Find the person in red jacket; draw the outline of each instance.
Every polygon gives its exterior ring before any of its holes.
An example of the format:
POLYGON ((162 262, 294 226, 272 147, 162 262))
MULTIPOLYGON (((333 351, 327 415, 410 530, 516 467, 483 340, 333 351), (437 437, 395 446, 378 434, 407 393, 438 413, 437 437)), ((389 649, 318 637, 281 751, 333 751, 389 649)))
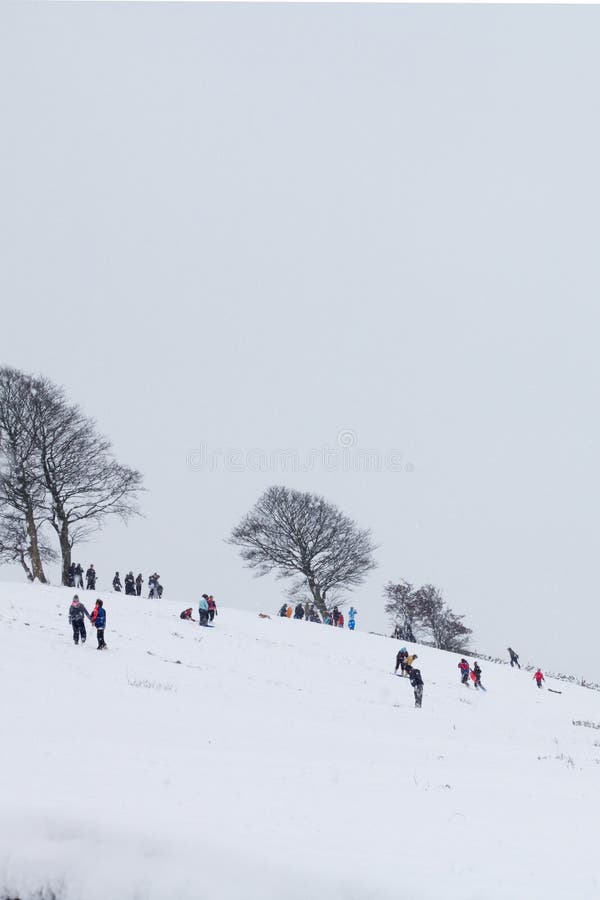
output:
POLYGON ((533 677, 536 682, 538 688, 542 688, 542 682, 545 680, 542 671, 538 668, 533 677))
POLYGON ((217 613, 216 603, 214 600, 213 595, 208 596, 208 608, 209 622, 213 622, 214 618, 217 613))
POLYGON ((458 665, 461 675, 461 683, 469 687, 469 682, 470 668, 469 664, 466 659, 462 658, 458 665))
POLYGON ((180 613, 180 618, 184 620, 186 620, 197 621, 193 618, 192 613, 192 608, 188 608, 180 613))

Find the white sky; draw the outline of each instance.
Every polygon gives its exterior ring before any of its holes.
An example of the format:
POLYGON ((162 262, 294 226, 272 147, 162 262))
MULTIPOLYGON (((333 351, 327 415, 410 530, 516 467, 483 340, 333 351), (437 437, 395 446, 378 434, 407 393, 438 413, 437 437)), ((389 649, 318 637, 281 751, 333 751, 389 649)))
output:
POLYGON ((600 679, 597 651, 598 425, 598 272, 600 9, 592 7, 501 7, 5 4, 0 9, 1 198, 0 231, 1 361, 49 376, 63 385, 113 440, 119 457, 146 474, 145 520, 110 528, 74 557, 95 562, 104 587, 118 570, 160 570, 166 589, 186 591, 191 604, 206 589, 224 604, 273 612, 281 603, 281 586, 273 579, 255 580, 222 539, 268 484, 280 482, 323 493, 375 534, 380 568, 353 597, 360 628, 384 629, 381 588, 389 578, 435 583, 475 630, 478 647, 501 653, 509 643, 532 662, 600 679), (352 472, 319 465, 309 472, 197 471, 195 449, 307 453, 313 448, 334 447, 344 431, 354 434, 357 448, 401 452, 414 471, 352 472))

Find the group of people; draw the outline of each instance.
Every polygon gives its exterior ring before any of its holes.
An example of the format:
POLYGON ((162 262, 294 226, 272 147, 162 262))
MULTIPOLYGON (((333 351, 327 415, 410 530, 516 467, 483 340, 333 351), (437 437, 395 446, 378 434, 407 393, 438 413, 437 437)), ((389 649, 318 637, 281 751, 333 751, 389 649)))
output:
MULTIPOLYGON (((135 578, 132 569, 127 574, 124 579, 125 594, 133 596, 141 596, 144 579, 140 572, 135 578)), ((160 577, 159 573, 155 573, 148 578, 148 599, 161 599, 163 592, 163 588, 159 581, 160 577)), ((122 592, 123 588, 119 572, 117 570, 112 582, 113 590, 117 592, 122 592)))
MULTIPOLYGON (((330 625, 343 628, 346 625, 344 616, 336 604, 331 611, 326 610, 321 619, 314 604, 308 602, 303 605, 300 601, 294 608, 286 603, 283 604, 278 613, 280 617, 292 618, 322 624, 330 625)), ((355 618, 358 610, 351 606, 348 612, 348 621, 347 626, 350 630, 354 630, 356 626, 355 618)))
MULTIPOLYGON (((517 666, 520 670, 519 655, 510 647, 508 647, 507 650, 509 654, 510 663, 511 667, 517 666)), ((545 680, 543 673, 539 666, 533 676, 533 680, 535 680, 537 687, 541 689, 542 688, 542 684, 545 680)))
MULTIPOLYGON (((83 589, 84 587, 83 577, 84 573, 83 567, 79 563, 75 564, 73 561, 70 565, 68 572, 68 586, 71 587, 83 589)), ((95 573, 92 565, 86 573, 86 577, 89 587, 89 581, 88 576, 91 568, 91 574, 95 583, 95 573)))
POLYGON ((458 664, 460 675, 461 683, 469 687, 469 681, 471 681, 476 689, 486 690, 481 681, 482 670, 477 661, 475 661, 472 668, 469 663, 465 658, 462 658, 458 664))
POLYGON ((396 658, 395 675, 400 668, 400 677, 408 677, 413 688, 416 708, 421 708, 423 695, 424 682, 419 668, 415 667, 414 663, 418 656, 417 654, 409 654, 407 647, 402 647, 397 653, 396 658))
POLYGON ((91 615, 86 608, 80 601, 78 595, 75 595, 69 608, 68 617, 69 623, 72 627, 74 644, 78 645, 80 640, 83 645, 86 642, 87 634, 85 626, 85 618, 87 618, 96 630, 98 644, 97 649, 102 650, 106 648, 106 644, 104 639, 104 635, 106 624, 106 612, 101 599, 97 599, 91 615))
MULTIPOLYGON (((207 626, 214 621, 215 616, 218 614, 216 604, 213 595, 203 594, 199 602, 199 610, 198 608, 199 617, 198 622, 200 626, 207 626)), ((192 616, 193 608, 184 609, 180 614, 181 620, 196 621, 192 616)))

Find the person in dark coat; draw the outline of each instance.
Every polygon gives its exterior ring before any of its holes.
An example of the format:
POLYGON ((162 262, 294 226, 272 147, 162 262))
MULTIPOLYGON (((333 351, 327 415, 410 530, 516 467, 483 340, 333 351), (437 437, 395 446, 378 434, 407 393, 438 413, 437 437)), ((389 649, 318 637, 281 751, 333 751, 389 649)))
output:
POLYGON ((208 598, 208 609, 209 621, 212 622, 214 621, 214 618, 217 613, 216 603, 212 594, 208 598))
POLYGON ((91 620, 93 625, 97 630, 98 650, 106 649, 106 644, 104 640, 104 634, 106 623, 106 612, 103 607, 103 600, 98 599, 92 614, 91 620))
POLYGON ((132 570, 125 576, 124 582, 125 586, 125 595, 135 595, 135 581, 132 570))
POLYGON ((509 646, 507 649, 509 653, 510 657, 510 664, 512 668, 515 664, 520 670, 519 658, 518 654, 511 648, 509 646))
POLYGON ((68 572, 68 586, 73 587, 75 586, 75 571, 76 567, 74 562, 72 562, 69 567, 68 572))
POLYGON ((481 681, 482 670, 477 661, 475 660, 471 675, 472 679, 473 679, 475 688, 480 689, 485 691, 486 690, 482 684, 481 681))
POLYGON ((85 626, 85 617, 92 621, 90 616, 86 608, 79 600, 78 596, 75 595, 69 608, 68 619, 70 625, 71 623, 73 630, 73 639, 76 646, 79 642, 81 637, 81 644, 85 643, 87 636, 85 626))
POLYGON ((114 591, 119 592, 122 590, 122 584, 120 578, 119 572, 117 571, 113 579, 112 583, 114 591))
POLYGON ((84 589, 83 576, 83 570, 82 566, 78 563, 75 567, 75 586, 80 589, 84 589))
POLYGON ((299 620, 303 620, 305 612, 302 604, 298 603, 295 608, 294 614, 294 618, 299 620))
POLYGON ((337 627, 340 614, 338 607, 335 605, 332 612, 332 618, 334 627, 337 627))
POLYGON ((160 599, 162 595, 163 589, 159 582, 160 575, 156 572, 148 577, 149 595, 149 599, 160 599))
POLYGON ((408 656, 408 650, 403 646, 397 654, 396 659, 395 673, 397 673, 399 667, 401 670, 401 675, 404 676, 405 670, 405 662, 408 656))
POLYGON ((91 564, 86 572, 86 586, 87 590, 95 590, 96 582, 96 572, 93 564, 91 564))
POLYGON ((143 578, 141 573, 139 573, 135 580, 136 591, 137 597, 141 596, 143 582, 143 578))
POLYGON ((421 708, 422 704, 423 688, 424 684, 419 668, 412 668, 410 675, 410 682, 414 689, 415 703, 415 708, 421 708))
POLYGON ((287 603, 284 603, 280 609, 278 615, 281 617, 286 617, 287 615, 287 603))

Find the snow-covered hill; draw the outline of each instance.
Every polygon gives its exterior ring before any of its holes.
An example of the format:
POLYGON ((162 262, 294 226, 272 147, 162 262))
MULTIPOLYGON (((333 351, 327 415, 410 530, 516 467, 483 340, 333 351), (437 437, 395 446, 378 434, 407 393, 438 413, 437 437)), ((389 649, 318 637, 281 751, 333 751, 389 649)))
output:
MULTIPOLYGON (((549 681, 561 694, 538 691, 529 673, 484 664, 485 695, 460 686, 455 656, 416 646, 425 686, 423 709, 416 710, 410 685, 392 673, 398 642, 375 636, 222 609, 212 630, 179 620, 178 612, 192 601, 167 599, 159 603, 112 594, 103 595, 107 612, 107 652, 97 652, 93 633, 85 646, 74 647, 67 619, 72 590, 0 584, 0 671, 2 718, 0 761, 0 893, 25 899, 48 886, 66 900, 312 900, 501 900, 598 900, 600 876, 596 852, 600 781, 600 730, 573 722, 600 723, 600 693, 549 681)), ((96 595, 82 594, 91 610, 96 595)))

